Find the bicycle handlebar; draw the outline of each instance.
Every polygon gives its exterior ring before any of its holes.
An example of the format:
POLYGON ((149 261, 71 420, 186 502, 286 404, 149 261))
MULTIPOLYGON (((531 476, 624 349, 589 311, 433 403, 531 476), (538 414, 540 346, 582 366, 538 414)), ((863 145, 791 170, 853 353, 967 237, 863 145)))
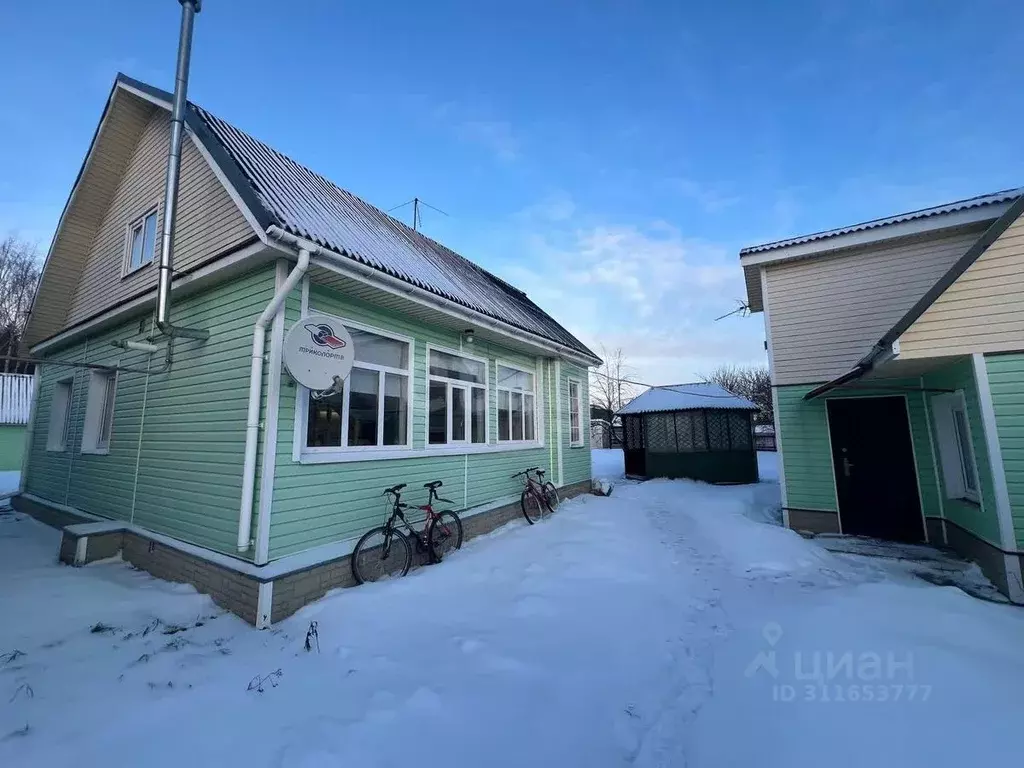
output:
POLYGON ((525 470, 516 473, 512 475, 510 479, 513 479, 524 475, 528 475, 531 472, 535 472, 541 469, 538 467, 532 467, 525 470))

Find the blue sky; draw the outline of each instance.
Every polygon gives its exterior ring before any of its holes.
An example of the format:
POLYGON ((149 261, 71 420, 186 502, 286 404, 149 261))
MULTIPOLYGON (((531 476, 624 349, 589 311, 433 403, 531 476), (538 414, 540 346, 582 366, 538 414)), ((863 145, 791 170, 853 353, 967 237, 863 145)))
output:
MULTIPOLYGON (((1024 5, 998 0, 726 2, 366 2, 208 0, 197 19, 190 98, 385 210, 416 195, 451 214, 425 213, 424 231, 520 286, 588 344, 624 348, 644 382, 686 381, 722 362, 763 362, 761 317, 711 322, 743 295, 737 250, 746 245, 1023 184, 1019 52, 1024 49, 1024 5)), ((0 234, 17 233, 47 247, 117 70, 168 89, 172 84, 179 6, 176 0, 57 2, 6 3, 0 21, 10 34, 0 52, 0 234)))

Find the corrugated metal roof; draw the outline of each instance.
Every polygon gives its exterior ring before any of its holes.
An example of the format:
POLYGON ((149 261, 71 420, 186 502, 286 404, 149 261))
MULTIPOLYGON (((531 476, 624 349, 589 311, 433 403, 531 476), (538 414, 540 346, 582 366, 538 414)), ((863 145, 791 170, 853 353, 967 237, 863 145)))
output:
POLYGON ((618 411, 619 414, 630 414, 702 409, 731 409, 758 410, 758 406, 746 399, 735 395, 716 383, 698 383, 670 385, 651 388, 642 394, 618 411))
POLYGON ((248 181, 267 218, 285 230, 466 307, 568 347, 595 359, 596 355, 527 297, 523 292, 437 242, 423 235, 293 160, 194 104, 189 104, 195 116, 199 118, 248 181))
POLYGON ((849 226, 767 243, 741 249, 740 255, 752 254, 824 239, 899 223, 974 208, 1011 201, 1024 194, 1024 188, 1016 188, 965 199, 942 205, 869 221, 849 226))

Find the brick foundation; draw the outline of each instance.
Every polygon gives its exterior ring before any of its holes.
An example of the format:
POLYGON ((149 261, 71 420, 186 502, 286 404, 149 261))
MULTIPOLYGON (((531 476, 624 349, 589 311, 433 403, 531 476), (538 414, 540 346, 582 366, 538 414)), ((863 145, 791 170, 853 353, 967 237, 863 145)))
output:
MULTIPOLYGON (((58 555, 61 562, 77 567, 121 553, 124 560, 160 579, 191 584, 199 591, 210 596, 217 604, 255 625, 264 626, 282 620, 334 589, 355 586, 348 555, 271 578, 263 578, 243 571, 253 566, 236 570, 148 537, 137 529, 115 523, 96 523, 90 519, 18 496, 13 499, 14 508, 51 526, 64 529, 58 555)), ((488 533, 522 515, 518 501, 466 517, 463 521, 464 541, 488 533)), ((562 501, 590 491, 592 482, 588 480, 558 489, 562 501)), ((425 564, 426 553, 417 556, 416 565, 425 564)))
MULTIPOLYGON (((271 610, 271 623, 276 622, 288 617, 305 605, 322 597, 329 591, 338 588, 356 586, 351 572, 350 555, 335 560, 320 564, 306 570, 276 579, 274 583, 271 610)), ((488 533, 509 522, 522 516, 521 505, 516 501, 463 519, 464 541, 488 533)), ((559 488, 559 495, 563 501, 590 491, 591 480, 559 488)), ((427 555, 423 553, 414 563, 420 565, 425 564, 427 555)))
POLYGON ((200 592, 208 595, 220 606, 234 613, 250 623, 257 624, 258 593, 260 581, 250 576, 234 571, 133 533, 125 532, 122 553, 124 560, 160 579, 191 584, 200 592))

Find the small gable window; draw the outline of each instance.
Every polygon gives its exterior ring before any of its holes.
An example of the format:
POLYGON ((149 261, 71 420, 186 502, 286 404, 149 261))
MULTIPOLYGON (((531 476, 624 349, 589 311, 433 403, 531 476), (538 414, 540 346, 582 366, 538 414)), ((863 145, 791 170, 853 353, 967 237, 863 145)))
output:
POLYGON ((157 216, 157 211, 154 209, 131 224, 128 230, 128 251, 125 272, 129 273, 149 263, 154 259, 157 216))

